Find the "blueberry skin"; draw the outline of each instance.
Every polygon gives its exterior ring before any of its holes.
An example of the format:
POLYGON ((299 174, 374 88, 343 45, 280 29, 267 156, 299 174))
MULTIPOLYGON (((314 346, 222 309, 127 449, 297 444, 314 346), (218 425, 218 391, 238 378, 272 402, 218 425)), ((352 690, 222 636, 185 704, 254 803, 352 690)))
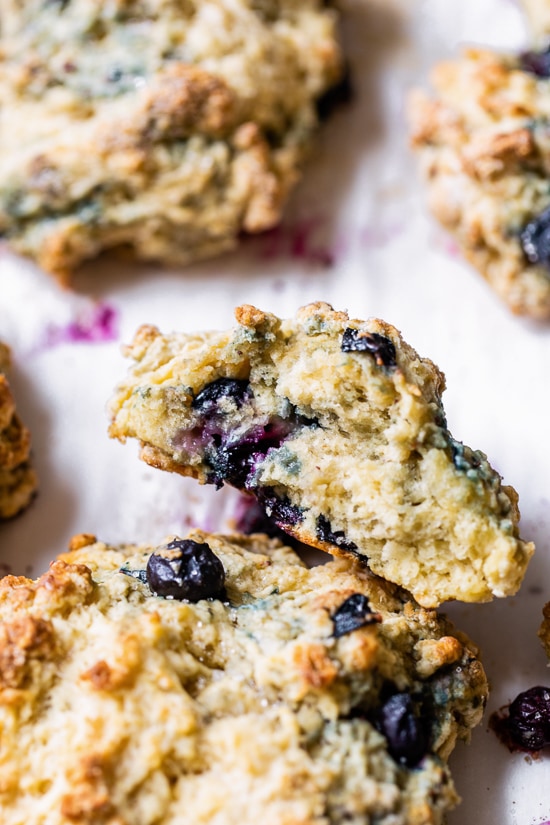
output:
POLYGON ((186 600, 193 602, 208 598, 218 598, 224 595, 225 572, 221 561, 206 543, 199 543, 192 540, 178 540, 169 543, 163 549, 170 552, 166 556, 155 552, 149 558, 146 570, 147 582, 154 595, 171 599, 186 600))
POLYGON ((351 328, 347 328, 344 332, 341 343, 341 351, 346 352, 363 352, 368 353, 373 356, 377 365, 389 369, 393 369, 397 366, 395 346, 391 340, 377 333, 370 333, 351 328))
POLYGON ((541 264, 550 270, 550 206, 526 225, 520 234, 520 242, 526 258, 531 264, 541 264))
POLYGON ((541 78, 550 78, 550 46, 540 51, 534 51, 530 50, 524 52, 519 55, 519 60, 521 68, 525 71, 533 74, 541 78))
POLYGON ((391 696, 378 711, 374 724, 385 737, 387 741, 389 753, 395 761, 409 768, 415 768, 427 752, 429 743, 429 736, 426 722, 416 713, 415 704, 410 694, 406 693, 396 693, 391 696))
POLYGON ((508 729, 514 743, 529 751, 537 751, 550 745, 550 687, 536 686, 519 694, 509 706, 508 729))
POLYGON ((192 408, 202 415, 207 416, 214 414, 218 411, 218 402, 223 398, 231 398, 236 404, 240 408, 252 392, 248 381, 228 378, 220 378, 204 386, 202 390, 196 395, 191 404, 192 408))
POLYGON ((334 626, 333 637, 338 638, 364 626, 382 621, 380 614, 374 613, 370 607, 368 598, 364 594, 356 593, 345 600, 331 616, 334 626))

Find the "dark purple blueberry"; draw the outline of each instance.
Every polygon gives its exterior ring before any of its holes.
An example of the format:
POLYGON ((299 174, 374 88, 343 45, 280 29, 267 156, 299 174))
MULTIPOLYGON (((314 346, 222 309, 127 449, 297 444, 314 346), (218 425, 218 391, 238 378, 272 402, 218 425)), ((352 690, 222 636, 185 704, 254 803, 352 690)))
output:
POLYGON ((382 706, 378 712, 374 721, 377 728, 386 738, 389 752, 394 760, 410 768, 416 767, 427 752, 429 743, 429 735, 426 723, 418 714, 413 699, 409 693, 395 693, 382 706))
POLYGON ((543 50, 537 51, 525 51, 519 55, 519 61, 522 69, 535 75, 542 78, 550 78, 550 45, 543 50))
POLYGON ((226 378, 220 378, 208 384, 196 395, 191 404, 192 408, 202 415, 208 416, 218 412, 218 402, 224 398, 231 398, 235 403, 240 408, 251 393, 249 382, 245 380, 226 378))
POLYGON ((193 602, 208 598, 221 598, 224 594, 225 572, 221 561, 206 543, 199 543, 192 540, 178 540, 171 541, 162 549, 162 553, 154 553, 150 556, 147 566, 147 582, 155 595, 178 600, 186 599, 193 602))
POLYGON ((317 100, 316 107, 318 116, 321 121, 326 120, 339 106, 349 104, 352 100, 354 95, 354 91, 351 79, 351 73, 347 65, 338 83, 332 86, 317 100))
POLYGON ((370 607, 368 598, 364 594, 356 593, 349 597, 342 603, 331 617, 334 625, 333 636, 338 638, 364 626, 382 621, 380 614, 374 613, 370 607))
POLYGON ((277 496, 268 488, 264 488, 257 491, 256 495, 260 504, 264 509, 268 517, 279 527, 284 530, 289 527, 293 527, 302 522, 304 517, 304 512, 302 508, 297 505, 292 504, 287 497, 281 498, 277 496))
POLYGON ((253 427, 237 441, 232 443, 219 437, 213 438, 212 443, 205 449, 205 457, 211 469, 208 478, 209 483, 214 483, 219 489, 225 481, 238 488, 246 489, 248 478, 260 461, 264 459, 269 450, 277 448, 300 427, 307 426, 318 426, 317 421, 294 415, 288 418, 275 417, 266 424, 260 424, 253 427))
POLYGON ((345 533, 341 530, 333 531, 329 520, 325 515, 320 515, 317 519, 316 532, 318 537, 321 541, 333 544, 342 549, 352 552, 358 551, 357 545, 352 541, 347 539, 345 533))
POLYGON ((391 369, 397 366, 395 346, 391 340, 377 333, 371 333, 357 329, 347 328, 342 336, 341 349, 344 352, 365 352, 371 354, 374 358, 377 365, 391 369))
POLYGON ((550 745, 550 687, 536 686, 519 694, 509 706, 508 719, 508 727, 512 739, 519 747, 532 751, 537 751, 550 745))
POLYGON ((550 269, 550 206, 526 225, 520 234, 520 242, 527 260, 533 264, 541 264, 550 269))

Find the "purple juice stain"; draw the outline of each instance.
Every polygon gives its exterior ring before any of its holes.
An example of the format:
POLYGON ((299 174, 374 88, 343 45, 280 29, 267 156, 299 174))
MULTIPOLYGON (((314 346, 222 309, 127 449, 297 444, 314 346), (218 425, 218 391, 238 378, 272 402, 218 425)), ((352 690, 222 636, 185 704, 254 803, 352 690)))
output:
POLYGON ((325 244, 316 242, 316 235, 326 236, 326 219, 322 217, 314 217, 296 221, 291 225, 284 225, 276 227, 260 235, 261 246, 260 256, 265 259, 285 259, 300 260, 310 264, 327 268, 331 267, 335 264, 336 252, 325 244))
POLYGON ((80 343, 106 343, 118 340, 118 331, 119 313, 112 305, 101 303, 93 307, 92 311, 87 313, 63 326, 52 324, 47 326, 42 340, 39 349, 49 349, 63 344, 80 343))

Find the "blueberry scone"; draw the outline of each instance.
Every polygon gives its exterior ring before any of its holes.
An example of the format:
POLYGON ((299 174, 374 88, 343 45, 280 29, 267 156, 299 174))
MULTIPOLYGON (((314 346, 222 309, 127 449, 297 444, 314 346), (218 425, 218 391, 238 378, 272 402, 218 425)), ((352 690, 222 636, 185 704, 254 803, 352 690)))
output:
POLYGON ((0 140, 0 234, 19 252, 36 259, 43 268, 63 278, 81 262, 108 248, 127 247, 139 258, 181 263, 219 253, 234 246, 240 233, 266 230, 277 222, 318 123, 317 105, 341 77, 341 56, 337 40, 335 11, 321 0, 113 0, 107 3, 94 0, 29 0, 23 3, 7 0, 0 7, 0 107, 4 124, 0 140))
POLYGON ((155 327, 143 326, 125 353, 136 361, 110 401, 111 435, 122 440, 133 436, 141 441, 141 456, 148 464, 197 478, 201 483, 229 484, 255 496, 276 525, 303 542, 334 554, 357 555, 377 574, 408 589, 423 606, 434 606, 447 599, 482 601, 516 592, 534 547, 519 538, 517 496, 512 488, 504 486, 483 453, 464 446, 449 434, 441 401, 445 377, 430 360, 420 358, 393 327, 379 319, 361 323, 321 302, 303 307, 294 319, 284 321, 246 304, 236 309, 237 327, 227 332, 163 335, 155 327))
POLYGON ((110 547, 89 536, 74 537, 74 550, 60 557, 38 581, 9 576, 0 581, 0 803, 3 825, 68 825, 170 825, 187 821, 197 825, 291 825, 338 825, 344 821, 361 825, 434 825, 457 800, 446 761, 457 739, 466 739, 483 712, 488 686, 474 645, 442 616, 420 607, 400 590, 373 577, 358 561, 336 560, 309 570, 289 548, 264 536, 215 535, 194 531, 185 538, 172 538, 159 547, 110 547))
POLYGON ((36 475, 30 461, 30 434, 18 416, 13 395, 6 376, 10 360, 9 348, 0 341, 0 520, 15 516, 29 504, 35 494, 37 483, 36 475))
POLYGON ((517 55, 495 53, 487 50, 470 49, 459 59, 439 64, 433 72, 434 93, 414 92, 410 102, 413 147, 417 148, 427 185, 430 207, 437 219, 454 234, 463 253, 514 312, 542 319, 550 319, 550 173, 548 123, 550 107, 550 51, 527 52, 517 55))

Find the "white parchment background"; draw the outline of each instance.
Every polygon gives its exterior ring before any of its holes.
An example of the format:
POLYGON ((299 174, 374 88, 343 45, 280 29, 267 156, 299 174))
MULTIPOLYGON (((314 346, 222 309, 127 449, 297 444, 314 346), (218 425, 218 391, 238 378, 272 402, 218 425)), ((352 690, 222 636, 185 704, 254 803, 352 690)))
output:
MULTIPOLYGON (((479 43, 507 49, 524 46, 527 35, 519 7, 508 0, 346 0, 344 36, 354 78, 355 98, 323 128, 317 151, 288 209, 282 230, 248 242, 235 254, 177 272, 105 260, 88 266, 75 278, 73 291, 64 290, 29 263, 3 252, 0 257, 0 336, 12 346, 14 357, 12 381, 21 414, 32 430, 35 461, 41 480, 40 495, 27 513, 0 528, 0 565, 17 573, 39 574, 76 532, 92 532, 105 541, 160 541, 168 533, 182 533, 190 524, 222 529, 232 514, 234 495, 198 487, 194 482, 153 470, 138 461, 136 444, 121 445, 108 439, 105 405, 114 386, 127 370, 119 345, 130 340, 139 323, 155 323, 164 331, 229 327, 234 306, 246 301, 285 316, 307 301, 325 300, 357 317, 379 316, 396 325, 421 354, 431 357, 446 372, 448 387, 443 400, 454 437, 486 452, 494 466, 520 493, 523 537, 535 540, 538 549, 518 597, 487 605, 447 605, 447 613, 481 645, 492 688, 489 712, 530 686, 550 683, 545 656, 536 636, 544 602, 550 599, 550 328, 512 317, 476 273, 457 256, 452 243, 427 214, 415 164, 407 145, 404 104, 408 88, 425 83, 432 62, 456 54, 460 44, 479 43)), ((459 745, 452 759, 456 783, 464 802, 449 817, 449 825, 536 825, 550 819, 550 754, 534 762, 508 752, 487 729, 488 713, 469 746, 459 745)))

